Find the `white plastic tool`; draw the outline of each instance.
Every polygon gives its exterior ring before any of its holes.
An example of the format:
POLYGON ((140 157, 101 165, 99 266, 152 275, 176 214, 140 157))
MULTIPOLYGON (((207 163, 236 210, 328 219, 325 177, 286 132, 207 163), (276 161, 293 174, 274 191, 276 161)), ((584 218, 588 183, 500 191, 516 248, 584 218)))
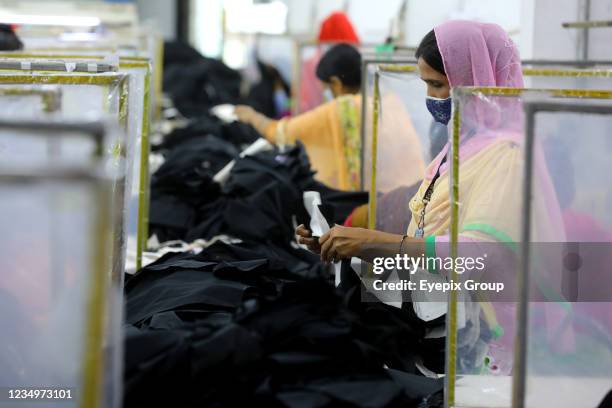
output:
MULTIPOLYGON (((320 193, 315 191, 308 191, 303 193, 303 199, 304 205, 310 217, 310 222, 309 227, 313 237, 321 237, 331 229, 327 221, 321 212, 319 207, 322 203, 320 193)), ((334 263, 335 285, 339 287, 341 275, 341 262, 334 263)))

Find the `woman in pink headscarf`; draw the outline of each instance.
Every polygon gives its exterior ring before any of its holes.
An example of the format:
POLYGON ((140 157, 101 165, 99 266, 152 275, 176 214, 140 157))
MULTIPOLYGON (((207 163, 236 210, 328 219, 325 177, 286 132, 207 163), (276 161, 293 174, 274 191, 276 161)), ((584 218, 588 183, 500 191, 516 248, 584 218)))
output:
MULTIPOLYGON (((489 251, 485 269, 475 278, 481 281, 505 282, 506 302, 516 295, 516 242, 520 242, 523 152, 520 146, 522 132, 521 107, 517 101, 475 97, 462 104, 460 143, 459 187, 460 192, 459 227, 460 256, 483 257, 483 252, 489 251)), ((440 25, 426 35, 416 52, 421 78, 427 85, 426 106, 436 121, 448 124, 451 118, 451 89, 457 87, 523 87, 522 69, 517 48, 502 28, 497 25, 465 21, 450 21, 440 25)), ((371 230, 336 226, 328 233, 316 240, 303 225, 296 230, 301 242, 320 254, 325 262, 357 257, 369 262, 378 257, 394 257, 399 253, 415 258, 422 257, 444 259, 450 257, 449 233, 451 220, 450 179, 450 165, 445 161, 450 147, 448 143, 427 168, 423 182, 409 204, 412 218, 405 236, 371 230)), ((478 315, 483 315, 490 332, 488 338, 482 334, 484 327, 474 337, 494 340, 490 345, 473 343, 474 369, 485 369, 506 374, 511 370, 511 346, 515 308, 513 303, 485 303, 471 323, 481 325, 478 315)), ((552 199, 534 209, 537 226, 535 240, 547 241, 562 234, 558 229, 561 216, 547 171, 536 170, 536 187, 541 194, 552 199)), ((443 316, 445 308, 420 314, 414 300, 416 314, 428 321, 443 316)), ((449 270, 428 268, 429 275, 447 279, 449 270)), ((557 294, 557 288, 547 288, 557 294)))

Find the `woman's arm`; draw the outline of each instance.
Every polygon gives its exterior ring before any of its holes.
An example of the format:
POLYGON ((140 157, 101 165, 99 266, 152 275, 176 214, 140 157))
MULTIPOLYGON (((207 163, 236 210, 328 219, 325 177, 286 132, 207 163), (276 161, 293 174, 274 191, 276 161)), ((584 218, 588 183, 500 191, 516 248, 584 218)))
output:
POLYGON ((249 124, 252 126, 271 143, 275 143, 274 132, 268 132, 269 127, 279 121, 277 121, 269 118, 262 114, 257 112, 249 106, 243 105, 238 105, 235 109, 236 115, 239 121, 249 124))
POLYGON ((415 258, 425 253, 425 243, 423 239, 407 237, 395 234, 361 228, 354 228, 338 226, 334 227, 317 241, 303 225, 295 231, 300 238, 299 242, 306 245, 312 250, 320 253, 323 261, 330 262, 357 257, 369 262, 378 257, 394 257, 400 253, 400 244, 402 247, 402 253, 415 258))
POLYGON ((250 107, 241 105, 236 107, 236 115, 240 121, 250 124, 271 143, 292 144, 297 140, 301 141, 305 144, 316 143, 322 138, 329 137, 333 126, 339 126, 334 118, 337 118, 336 107, 336 101, 331 101, 320 106, 312 110, 293 117, 276 120, 271 119, 257 112, 250 107))

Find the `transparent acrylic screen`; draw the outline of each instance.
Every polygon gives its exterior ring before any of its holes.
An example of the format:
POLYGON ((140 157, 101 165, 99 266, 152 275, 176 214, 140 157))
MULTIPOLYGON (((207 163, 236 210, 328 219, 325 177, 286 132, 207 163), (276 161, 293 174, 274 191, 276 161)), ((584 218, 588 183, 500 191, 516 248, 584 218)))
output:
POLYGON ((79 391, 83 365, 87 357, 85 348, 88 317, 89 298, 94 272, 92 265, 93 251, 104 252, 104 248, 95 248, 98 234, 95 230, 96 210, 99 201, 94 185, 85 182, 45 181, 17 184, 0 181, 0 221, 3 231, 0 241, 0 269, 2 276, 0 283, 0 313, 4 328, 0 334, 3 351, 0 355, 0 387, 69 387, 79 391))
MULTIPOLYGON (((552 278, 561 283, 561 301, 549 305, 545 315, 530 307, 527 346, 527 384, 526 407, 549 405, 560 407, 598 406, 612 384, 612 276, 610 272, 612 241, 612 190, 609 179, 612 169, 612 114, 603 115, 584 113, 558 112, 541 112, 536 114, 534 133, 542 152, 534 155, 534 168, 547 168, 551 176, 552 189, 560 210, 559 228, 555 230, 546 253, 549 257, 544 259, 541 253, 532 253, 530 260, 533 281, 540 282, 550 278, 550 269, 556 268, 552 278)), ((532 216, 538 207, 551 206, 547 195, 534 193, 533 197, 532 216)), ((536 224, 531 227, 532 235, 543 235, 536 224)), ((587 101, 574 101, 583 104, 587 101)))
MULTIPOLYGON (((418 189, 424 176, 426 167, 441 150, 448 140, 447 127, 434 121, 425 104, 426 86, 421 80, 417 72, 399 73, 380 72, 379 82, 380 102, 378 116, 378 131, 376 147, 376 229, 404 235, 411 218, 408 203, 418 189)), ((373 116, 368 112, 365 122, 366 141, 365 160, 365 187, 369 190, 372 183, 372 169, 371 152, 373 129, 373 116)), ((371 111, 373 103, 367 101, 368 110, 371 111)), ((368 91, 369 99, 373 92, 368 91)))

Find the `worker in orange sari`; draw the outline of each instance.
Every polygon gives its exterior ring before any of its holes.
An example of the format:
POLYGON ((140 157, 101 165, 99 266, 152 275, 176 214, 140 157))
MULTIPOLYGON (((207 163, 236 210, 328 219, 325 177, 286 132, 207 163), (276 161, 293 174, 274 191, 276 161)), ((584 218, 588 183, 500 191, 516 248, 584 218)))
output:
POLYGON ((273 120, 255 111, 247 106, 237 106, 236 113, 238 120, 250 124, 272 143, 289 146, 299 140, 305 146, 318 180, 333 188, 350 191, 360 190, 361 184, 361 143, 360 132, 361 120, 360 116, 361 102, 360 88, 361 82, 361 55, 352 45, 340 44, 331 48, 323 57, 317 67, 316 74, 323 85, 329 101, 312 110, 294 117, 273 120))

